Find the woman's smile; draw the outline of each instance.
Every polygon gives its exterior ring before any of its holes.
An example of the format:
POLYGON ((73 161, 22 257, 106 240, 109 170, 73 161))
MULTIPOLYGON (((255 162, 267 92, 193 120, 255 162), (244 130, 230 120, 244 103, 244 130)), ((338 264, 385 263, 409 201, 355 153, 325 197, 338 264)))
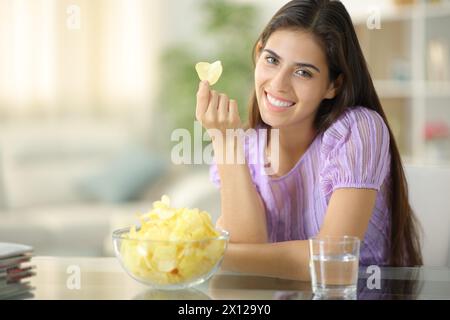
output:
POLYGON ((275 96, 271 94, 266 91, 264 91, 264 99, 267 109, 274 112, 284 112, 291 109, 291 108, 295 106, 295 102, 278 97, 275 96))

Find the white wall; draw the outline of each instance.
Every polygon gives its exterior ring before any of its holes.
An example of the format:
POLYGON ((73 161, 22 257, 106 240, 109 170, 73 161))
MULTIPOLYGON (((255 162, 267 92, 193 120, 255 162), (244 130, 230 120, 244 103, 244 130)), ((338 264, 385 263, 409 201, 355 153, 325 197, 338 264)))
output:
POLYGON ((449 248, 450 242, 450 194, 449 190, 450 176, 450 167, 416 166, 405 166, 405 169, 409 186, 411 204, 422 225, 424 232, 424 243, 423 248, 424 264, 432 266, 450 266, 449 248))

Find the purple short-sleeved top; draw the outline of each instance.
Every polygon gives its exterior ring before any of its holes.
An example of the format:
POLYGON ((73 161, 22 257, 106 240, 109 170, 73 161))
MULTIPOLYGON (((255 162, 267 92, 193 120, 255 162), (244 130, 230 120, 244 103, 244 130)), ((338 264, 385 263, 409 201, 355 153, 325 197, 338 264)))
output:
MULTIPOLYGON (((376 202, 365 237, 361 244, 360 263, 364 265, 386 265, 388 259, 390 231, 390 212, 388 204, 388 198, 390 191, 390 167, 389 134, 386 124, 378 113, 365 107, 354 107, 348 109, 338 120, 323 133, 317 136, 295 166, 284 177, 274 178, 264 172, 265 155, 265 143, 258 144, 258 134, 246 139, 246 159, 257 159, 248 163, 252 179, 265 205, 269 239, 272 242, 299 240, 305 240, 318 234, 322 225, 332 193, 338 188, 360 188, 377 190, 376 202)), ((216 164, 210 167, 210 175, 213 183, 220 187, 220 179, 216 164)))

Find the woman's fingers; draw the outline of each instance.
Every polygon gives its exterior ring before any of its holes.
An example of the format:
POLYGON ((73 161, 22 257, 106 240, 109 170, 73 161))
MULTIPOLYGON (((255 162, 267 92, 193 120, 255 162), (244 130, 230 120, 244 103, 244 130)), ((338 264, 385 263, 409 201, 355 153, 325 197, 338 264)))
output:
POLYGON ((208 108, 205 115, 206 118, 209 123, 213 123, 216 121, 217 117, 217 112, 219 100, 219 94, 216 92, 218 91, 211 91, 211 94, 209 103, 208 108))
POLYGON ((229 98, 224 94, 220 94, 219 98, 218 113, 218 120, 219 124, 223 124, 227 122, 228 118, 229 98))
POLYGON ((234 100, 230 100, 229 105, 228 120, 233 127, 233 128, 237 128, 241 126, 241 122, 239 114, 238 105, 236 101, 234 100))
POLYGON ((208 83, 203 81, 199 84, 199 88, 197 95, 196 118, 206 129, 215 128, 220 130, 240 128, 240 120, 237 103, 235 100, 230 100, 226 94, 220 94, 215 91, 211 91, 208 83))
POLYGON ((199 85, 199 88, 197 94, 196 118, 202 124, 202 120, 208 108, 209 103, 210 99, 210 92, 209 85, 207 81, 201 81, 199 85))

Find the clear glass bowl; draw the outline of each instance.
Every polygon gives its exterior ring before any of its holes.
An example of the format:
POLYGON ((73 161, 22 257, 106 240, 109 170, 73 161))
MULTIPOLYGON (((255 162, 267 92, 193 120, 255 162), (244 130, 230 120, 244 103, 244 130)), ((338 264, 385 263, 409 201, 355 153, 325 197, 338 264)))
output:
POLYGON ((131 277, 138 281, 156 289, 169 290, 176 290, 189 288, 197 285, 209 279, 219 268, 229 241, 229 233, 223 230, 218 229, 219 235, 218 237, 199 240, 185 241, 160 241, 133 239, 129 237, 130 228, 123 228, 113 232, 113 245, 115 254, 122 266, 131 277))

